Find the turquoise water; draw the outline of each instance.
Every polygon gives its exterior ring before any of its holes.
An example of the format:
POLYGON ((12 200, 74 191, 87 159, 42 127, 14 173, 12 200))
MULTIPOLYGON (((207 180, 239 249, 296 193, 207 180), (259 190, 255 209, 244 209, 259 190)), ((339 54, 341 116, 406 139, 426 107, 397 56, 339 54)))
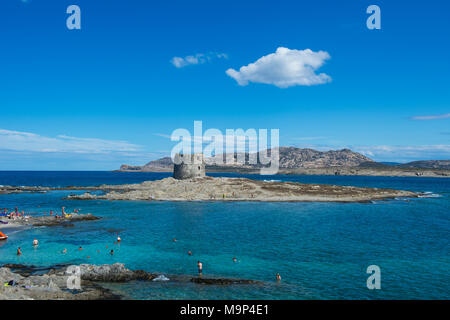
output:
MULTIPOLYGON (((219 202, 71 201, 61 199, 72 192, 58 191, 45 194, 0 195, 0 207, 18 207, 31 215, 40 214, 65 206, 70 209, 81 208, 82 213, 90 212, 104 219, 77 223, 72 226, 44 227, 25 231, 3 229, 9 236, 8 240, 0 244, 0 263, 18 263, 46 266, 58 263, 93 263, 97 264, 121 262, 130 268, 162 273, 173 280, 195 274, 197 260, 203 261, 204 276, 233 277, 265 281, 263 285, 203 286, 181 281, 153 282, 135 282, 109 286, 133 299, 446 299, 450 298, 450 264, 449 245, 450 223, 450 179, 429 178, 351 177, 339 176, 248 176, 261 179, 393 188, 425 192, 427 197, 406 201, 402 199, 369 203, 275 203, 245 202, 223 203, 219 202), (368 290, 366 286, 366 267, 373 264, 381 267, 381 290, 368 290), (32 247, 33 237, 41 241, 37 250, 32 247), (121 245, 113 244, 118 232, 122 239, 121 245), (277 271, 283 276, 280 284, 274 281, 277 271), (15 253, 18 246, 22 247, 23 255, 18 258, 15 253), (186 255, 188 250, 192 250, 193 256, 186 255), (108 253, 112 249, 116 253, 112 256, 108 253), (238 259, 237 264, 232 261, 233 257, 238 259), (67 254, 60 253, 66 247, 67 254)), ((0 185, 41 185, 54 186, 134 183, 166 177, 167 173, 63 172, 0 172, 0 185)))

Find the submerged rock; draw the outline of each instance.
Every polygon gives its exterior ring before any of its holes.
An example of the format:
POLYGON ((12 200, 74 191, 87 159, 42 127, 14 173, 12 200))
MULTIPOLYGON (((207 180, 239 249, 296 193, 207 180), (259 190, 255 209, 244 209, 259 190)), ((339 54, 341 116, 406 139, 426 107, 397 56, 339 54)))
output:
POLYGON ((254 280, 239 279, 219 278, 211 278, 195 277, 197 278, 193 278, 189 281, 199 284, 214 285, 223 285, 242 284, 262 284, 262 282, 254 280))

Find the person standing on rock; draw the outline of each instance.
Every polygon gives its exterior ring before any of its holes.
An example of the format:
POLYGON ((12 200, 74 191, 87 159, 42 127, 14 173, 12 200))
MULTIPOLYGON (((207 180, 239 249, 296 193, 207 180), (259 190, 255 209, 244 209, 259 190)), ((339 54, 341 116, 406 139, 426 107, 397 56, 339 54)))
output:
POLYGON ((199 260, 197 264, 198 266, 199 277, 200 276, 202 276, 202 264, 199 260))

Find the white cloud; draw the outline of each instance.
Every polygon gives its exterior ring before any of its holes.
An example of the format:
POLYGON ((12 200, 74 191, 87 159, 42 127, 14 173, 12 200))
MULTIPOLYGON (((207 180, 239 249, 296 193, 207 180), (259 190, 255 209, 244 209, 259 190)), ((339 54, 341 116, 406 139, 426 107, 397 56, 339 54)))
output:
POLYGON ((141 146, 136 145, 123 141, 108 140, 92 138, 80 138, 63 135, 59 135, 55 137, 47 137, 32 133, 6 130, 0 128, 0 149, 4 150, 49 153, 79 153, 100 154, 116 152, 137 152, 141 150, 141 146))
POLYGON ((377 146, 354 146, 352 150, 377 159, 387 159, 401 161, 426 160, 432 160, 430 159, 439 160, 450 158, 450 145, 430 145, 408 146, 398 146, 381 145, 377 146))
POLYGON ((441 119, 450 118, 450 113, 446 113, 448 114, 435 115, 417 116, 412 117, 411 119, 414 120, 432 120, 441 119))
POLYGON ((205 63, 210 61, 215 58, 222 59, 226 59, 228 58, 227 54, 223 53, 211 53, 213 52, 205 54, 201 53, 199 53, 194 55, 190 55, 185 57, 174 57, 171 59, 171 63, 177 68, 181 68, 190 65, 196 65, 205 63))
POLYGON ((315 52, 309 49, 301 50, 291 49, 279 47, 276 52, 262 57, 255 62, 241 68, 237 71, 230 68, 225 73, 234 79, 242 86, 246 86, 249 82, 271 84, 281 88, 285 88, 293 86, 307 86, 323 84, 331 81, 331 77, 323 73, 317 74, 314 72, 324 64, 326 60, 330 59, 330 55, 324 51, 315 52))

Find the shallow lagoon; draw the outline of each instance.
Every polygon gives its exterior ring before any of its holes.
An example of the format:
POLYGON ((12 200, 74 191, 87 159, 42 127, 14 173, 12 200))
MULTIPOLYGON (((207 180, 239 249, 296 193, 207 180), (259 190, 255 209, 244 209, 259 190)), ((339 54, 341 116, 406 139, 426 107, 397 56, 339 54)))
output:
MULTIPOLYGON (((401 199, 368 203, 277 203, 243 202, 226 203, 216 202, 159 202, 77 201, 61 200, 66 195, 73 192, 57 191, 46 194, 0 195, 0 207, 18 207, 31 214, 40 214, 65 206, 70 209, 81 208, 82 213, 90 212, 104 219, 77 223, 72 226, 45 227, 24 231, 8 230, 9 240, 0 244, 0 261, 45 266, 57 263, 93 263, 97 264, 121 262, 130 268, 162 273, 167 275, 195 275, 197 259, 203 262, 205 276, 235 277, 265 281, 264 285, 207 286, 175 281, 157 282, 135 282, 109 286, 130 298, 145 299, 372 299, 398 298, 448 299, 450 295, 450 259, 449 250, 450 218, 450 179, 432 178, 318 176, 245 176, 260 179, 392 188, 428 192, 427 197, 405 201, 401 199), (382 290, 368 290, 366 286, 366 268, 373 263, 381 267, 382 290), (118 232, 123 240, 120 245, 113 244, 118 232), (277 271, 283 276, 281 284, 274 281, 277 271), (35 237, 41 242, 36 250, 31 244, 35 237), (14 254, 20 245, 24 254, 19 258, 14 254), (67 255, 60 252, 65 248, 69 249, 67 255), (115 253, 113 257, 108 253, 112 248, 115 253), (190 249, 194 256, 186 255, 190 249), (237 256, 237 264, 231 260, 237 256)), ((57 186, 134 183, 166 177, 169 173, 71 172, 0 172, 0 185, 34 185, 57 186)))

